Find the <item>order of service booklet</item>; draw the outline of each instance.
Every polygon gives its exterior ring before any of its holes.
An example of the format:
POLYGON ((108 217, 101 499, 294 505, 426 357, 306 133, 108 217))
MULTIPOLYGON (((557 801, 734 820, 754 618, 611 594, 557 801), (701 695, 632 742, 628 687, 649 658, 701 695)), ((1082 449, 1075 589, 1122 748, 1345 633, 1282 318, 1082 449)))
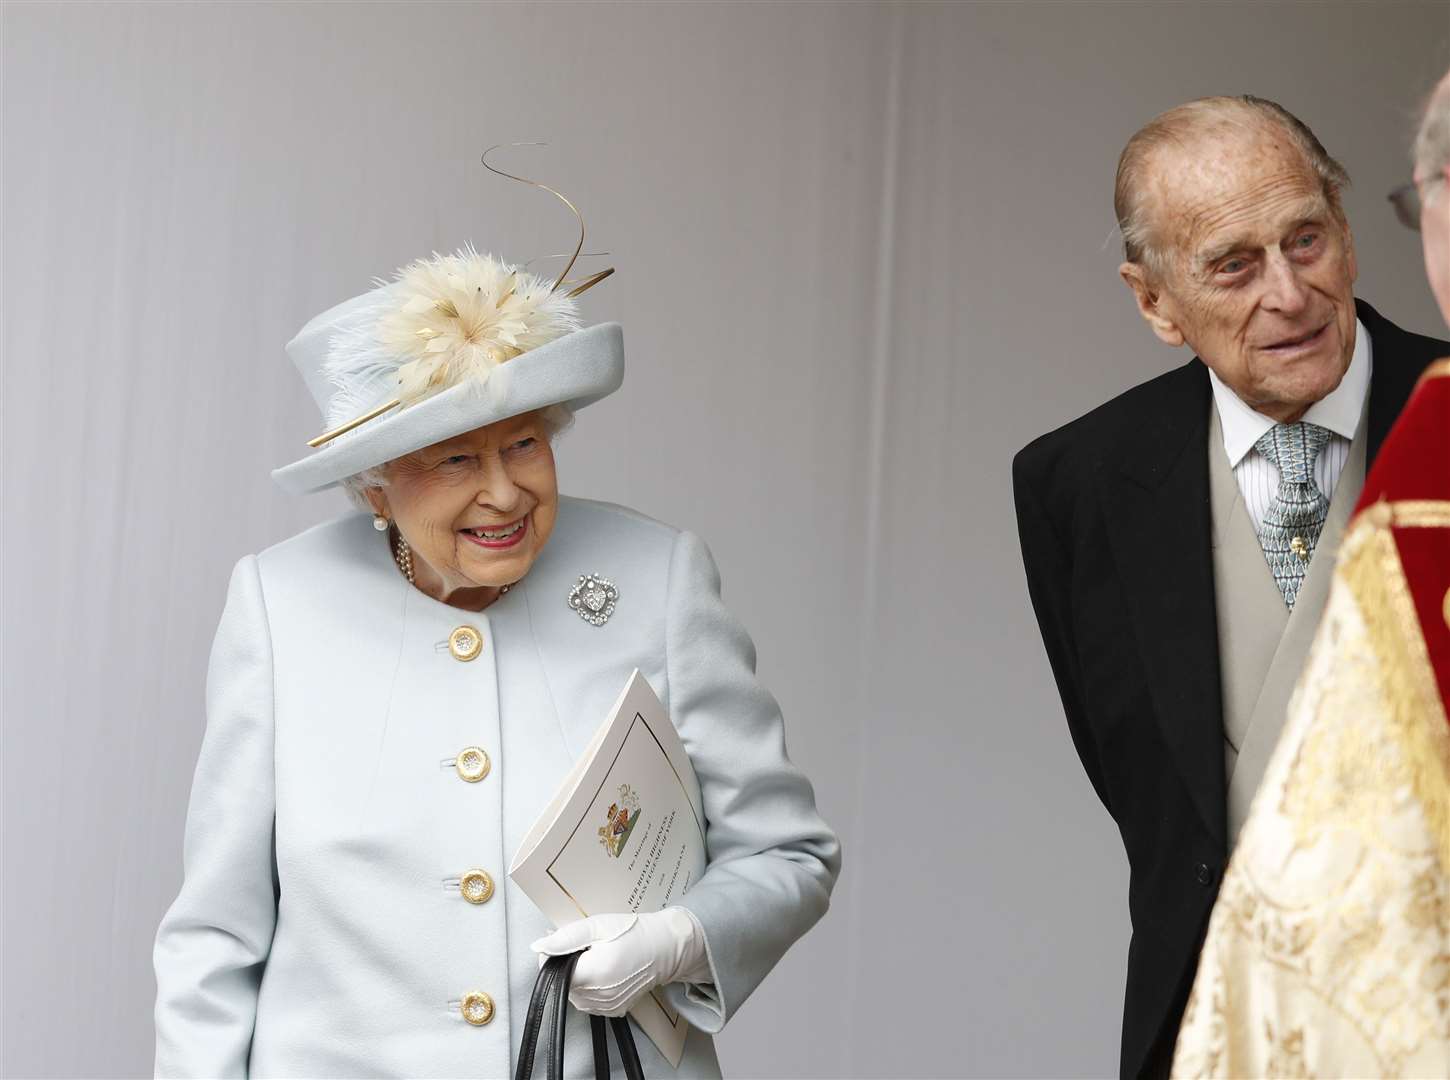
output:
MULTIPOLYGON (((698 781, 676 730, 647 680, 636 668, 601 727, 525 837, 508 874, 557 926, 598 914, 654 912, 672 904, 705 872, 706 860, 703 811, 698 781)), ((631 1009, 630 1014, 673 1066, 679 1067, 689 1024, 666 1003, 661 987, 653 990, 631 1009)))

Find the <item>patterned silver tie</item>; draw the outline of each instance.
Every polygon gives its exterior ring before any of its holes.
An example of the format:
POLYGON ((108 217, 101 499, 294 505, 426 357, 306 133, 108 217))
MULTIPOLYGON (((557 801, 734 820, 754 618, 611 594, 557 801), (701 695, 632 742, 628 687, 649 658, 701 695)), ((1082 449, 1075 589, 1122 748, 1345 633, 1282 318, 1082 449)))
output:
POLYGON ((1266 509, 1258 534, 1268 565, 1291 612, 1327 517, 1328 500, 1314 481, 1313 470, 1315 460, 1331 435, 1328 429, 1300 421, 1294 424, 1276 424, 1255 443, 1256 449, 1278 469, 1280 479, 1275 497, 1266 509))

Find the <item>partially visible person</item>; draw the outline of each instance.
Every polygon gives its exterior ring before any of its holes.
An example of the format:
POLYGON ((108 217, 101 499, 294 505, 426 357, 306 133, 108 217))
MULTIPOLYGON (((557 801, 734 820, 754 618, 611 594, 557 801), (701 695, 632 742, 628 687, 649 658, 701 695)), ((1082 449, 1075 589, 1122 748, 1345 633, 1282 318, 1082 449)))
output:
POLYGON ((1415 148, 1415 168, 1412 181, 1390 195, 1398 215, 1404 224, 1421 232, 1427 276, 1443 317, 1450 323, 1450 190, 1450 114, 1450 72, 1432 94, 1417 136, 1415 148))
MULTIPOLYGON (((1342 545, 1326 612, 1288 713, 1288 720, 1220 890, 1176 1052, 1173 1075, 1185 1077, 1293 1076, 1348 1077, 1450 1076, 1450 594, 1450 357, 1431 364, 1381 450, 1342 545)), ((1427 273, 1441 312, 1450 321, 1450 78, 1448 72, 1428 104, 1416 143, 1414 181, 1392 195, 1401 221, 1422 232, 1427 273)))
POLYGON ((1133 389, 1023 449, 1014 462, 1014 495, 1029 590, 1076 748, 1100 800, 1117 823, 1129 859, 1133 936, 1128 955, 1120 1069, 1123 1077, 1166 1075, 1221 874, 1283 724, 1285 709, 1325 603, 1336 547, 1381 443, 1427 364, 1450 351, 1450 344, 1405 332, 1353 295, 1357 267, 1351 230, 1340 199, 1348 175, 1305 124, 1278 104, 1254 97, 1215 97, 1187 103, 1157 117, 1132 136, 1119 159, 1114 202, 1126 249, 1120 273, 1152 333, 1169 346, 1194 348, 1194 360, 1133 389))
MULTIPOLYGON (((624 507, 560 494, 552 441, 578 411, 617 390, 624 376, 623 330, 613 322, 584 327, 575 297, 599 275, 572 289, 468 248, 410 263, 393 280, 317 315, 287 347, 331 430, 312 442, 322 448, 272 473, 283 490, 299 495, 342 485, 359 509, 238 561, 210 660, 206 725, 185 830, 184 881, 155 938, 157 1076, 510 1076, 518 1066, 540 954, 584 951, 570 981, 570 1000, 583 1012, 620 1017, 652 991, 689 1029, 676 1064, 644 1038, 636 1043, 648 1077, 720 1077, 713 1040, 791 945, 824 915, 839 868, 839 841, 817 812, 811 783, 787 756, 780 708, 756 677, 752 641, 721 600, 719 572, 702 539, 624 507), (708 866, 665 910, 583 918, 557 931, 506 873, 526 833, 637 669, 666 703, 699 781, 708 866)), ((588 1020, 571 1014, 565 1075, 594 1076, 588 1020)))

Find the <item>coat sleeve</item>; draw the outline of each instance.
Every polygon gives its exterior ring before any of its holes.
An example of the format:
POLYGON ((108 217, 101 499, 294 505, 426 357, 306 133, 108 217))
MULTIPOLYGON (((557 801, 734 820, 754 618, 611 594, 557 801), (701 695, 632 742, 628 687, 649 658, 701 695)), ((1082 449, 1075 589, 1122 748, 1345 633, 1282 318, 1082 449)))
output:
POLYGON ((1070 607, 1072 572, 1069 552, 1040 499, 1024 450, 1013 463, 1013 486, 1019 537, 1030 596, 1076 750, 1097 795, 1111 814, 1111 807, 1095 740, 1089 727, 1081 693, 1081 681, 1070 607))
POLYGON ((155 1011, 157 1076, 230 1077, 246 1076, 262 972, 271 947, 278 901, 273 844, 274 798, 273 682, 270 638, 256 559, 249 556, 237 564, 212 650, 206 689, 207 724, 193 783, 184 839, 184 878, 180 893, 163 919, 155 941, 154 962, 158 990, 155 1011))
POLYGON ((787 757, 782 717, 777 703, 755 678, 755 651, 750 638, 721 602, 719 573, 703 541, 686 531, 676 538, 671 558, 666 634, 670 711, 699 779, 706 818, 707 870, 677 904, 691 912, 704 930, 713 984, 672 984, 665 990, 671 1003, 694 1026, 710 1034, 719 1031, 795 941, 824 915, 841 862, 837 838, 817 813, 812 785, 787 757))

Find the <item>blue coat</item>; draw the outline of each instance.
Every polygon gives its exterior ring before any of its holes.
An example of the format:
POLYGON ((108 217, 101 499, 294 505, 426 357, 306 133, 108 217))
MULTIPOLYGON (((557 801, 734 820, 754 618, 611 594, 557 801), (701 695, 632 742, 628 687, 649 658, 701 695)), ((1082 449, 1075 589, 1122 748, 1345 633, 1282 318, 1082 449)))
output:
MULTIPOLYGON (((184 884, 157 933, 157 1075, 511 1076, 538 962, 527 945, 551 926, 505 874, 520 841, 638 666, 668 708, 700 779, 707 821, 708 871, 681 900, 705 929, 713 982, 669 987, 666 994, 693 1026, 678 1071, 641 1034, 637 1039, 647 1076, 720 1076, 712 1038, 791 945, 824 914, 839 867, 838 840, 817 814, 810 782, 788 761, 778 705, 756 680, 752 642, 720 601, 718 571, 700 539, 617 506, 564 498, 552 538, 525 579, 480 614, 448 607, 408 585, 393 564, 386 539, 362 514, 327 523, 237 563, 213 650, 207 685, 207 723, 186 826, 184 884), (610 577, 620 589, 617 609, 602 627, 584 622, 565 601, 584 572, 610 577), (466 623, 482 635, 482 654, 463 663, 447 649, 451 631, 466 623), (495 893, 481 905, 464 900, 458 879, 475 867, 492 876, 495 893), (465 994, 482 991, 495 1003, 491 1022, 475 1027, 459 1010, 465 994), (488 774, 466 780, 456 761, 467 746, 486 752, 488 774)), ((575 1015, 567 1075, 591 1076, 587 1021, 575 1015)))

